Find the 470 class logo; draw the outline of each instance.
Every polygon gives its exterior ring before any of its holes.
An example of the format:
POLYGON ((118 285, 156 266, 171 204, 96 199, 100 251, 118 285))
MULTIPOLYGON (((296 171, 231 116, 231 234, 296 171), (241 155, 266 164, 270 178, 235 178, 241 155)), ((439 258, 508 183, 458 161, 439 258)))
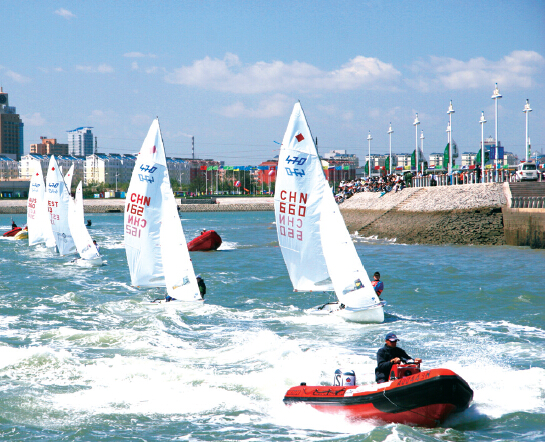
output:
MULTIPOLYGON (((140 167, 140 171, 146 172, 152 174, 157 170, 156 166, 149 167, 151 166, 142 164, 140 167)), ((138 174, 140 181, 145 181, 149 183, 153 183, 155 181, 154 180, 153 176, 146 175, 142 174, 138 174)))
MULTIPOLYGON (((286 163, 289 164, 293 165, 302 166, 304 165, 307 159, 306 157, 291 157, 291 155, 288 155, 286 159, 286 163)), ((288 176, 290 176, 294 175, 300 177, 305 175, 305 173, 304 169, 285 167, 288 176)))

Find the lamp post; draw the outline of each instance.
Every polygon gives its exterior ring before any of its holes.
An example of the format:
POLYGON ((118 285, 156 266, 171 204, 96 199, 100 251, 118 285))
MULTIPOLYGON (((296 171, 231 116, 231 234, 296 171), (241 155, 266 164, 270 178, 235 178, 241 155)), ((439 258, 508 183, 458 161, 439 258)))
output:
POLYGON ((451 157, 450 159, 451 153, 451 148, 450 150, 451 142, 451 128, 450 123, 448 123, 446 131, 447 133, 447 139, 449 148, 448 153, 449 151, 449 162, 447 172, 450 173, 451 180, 450 184, 452 185, 453 182, 452 178, 451 167, 451 157))
POLYGON ((526 114, 526 133, 525 144, 526 158, 526 162, 528 162, 531 153, 529 151, 529 114, 532 110, 529 105, 529 101, 527 98, 524 108, 523 112, 526 114))
POLYGON ((367 138, 369 147, 368 166, 368 176, 370 179, 371 175, 371 141, 373 138, 371 137, 370 130, 367 138))
POLYGON ((453 184, 452 167, 452 151, 453 153, 452 144, 452 114, 455 113, 454 108, 453 110, 452 100, 450 100, 449 108, 447 112, 449 116, 449 130, 448 128, 449 136, 449 164, 448 169, 449 167, 448 173, 450 174, 451 180, 451 185, 453 184))
POLYGON ((390 150, 389 167, 389 173, 391 176, 392 172, 392 146, 391 142, 392 136, 393 131, 391 125, 391 121, 390 124, 389 131, 387 132, 389 135, 389 146, 390 150))
POLYGON ((481 126, 481 178, 483 184, 484 182, 485 160, 484 139, 484 125, 487 121, 484 116, 484 111, 482 111, 482 114, 479 122, 481 126))
POLYGON ((499 154, 498 145, 498 99, 502 98, 497 83, 495 83, 495 88, 493 92, 492 98, 495 102, 495 161, 494 161, 496 172, 495 171, 496 183, 498 180, 498 172, 497 168, 498 162, 498 152, 499 154))
POLYGON ((421 149, 423 157, 422 160, 422 175, 424 175, 424 161, 423 146, 423 142, 424 138, 425 138, 423 134, 423 130, 421 130, 421 134, 420 138, 421 142, 421 149))
POLYGON ((415 158, 416 174, 418 171, 419 162, 418 145, 418 126, 420 122, 418 118, 418 113, 416 113, 416 116, 414 121, 413 124, 415 127, 415 158))

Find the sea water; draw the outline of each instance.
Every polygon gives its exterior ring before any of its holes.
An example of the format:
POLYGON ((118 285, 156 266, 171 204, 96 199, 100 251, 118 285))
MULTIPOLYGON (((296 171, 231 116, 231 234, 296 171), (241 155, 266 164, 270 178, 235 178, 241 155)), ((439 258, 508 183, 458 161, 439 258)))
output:
MULTIPOLYGON (((395 242, 354 237, 356 248, 369 274, 379 271, 385 284, 386 318, 383 324, 354 324, 335 317, 307 316, 305 309, 332 299, 328 293, 294 293, 277 242, 273 212, 224 212, 220 213, 182 213, 182 222, 189 241, 203 228, 216 230, 225 241, 218 252, 191 252, 195 270, 207 284, 206 303, 188 310, 167 304, 156 306, 142 305, 142 301, 164 296, 163 289, 143 290, 131 287, 123 242, 123 214, 89 214, 91 236, 97 240, 108 265, 98 268, 81 268, 41 246, 29 247, 27 242, 0 238, 0 439, 12 441, 167 441, 176 440, 199 441, 236 440, 259 441, 501 441, 536 441, 545 439, 545 250, 511 247, 402 245, 395 242), (441 427, 430 429, 371 421, 352 423, 340 416, 321 413, 304 404, 287 407, 281 402, 287 389, 304 381, 309 385, 332 385, 336 368, 354 370, 358 384, 373 383, 376 353, 388 331, 394 331, 410 356, 423 358, 423 368, 448 367, 464 378, 474 390, 474 400, 467 410, 448 419, 441 427)), ((0 216, 0 232, 10 230, 12 214, 0 216)), ((12 215, 20 226, 25 216, 12 215)))

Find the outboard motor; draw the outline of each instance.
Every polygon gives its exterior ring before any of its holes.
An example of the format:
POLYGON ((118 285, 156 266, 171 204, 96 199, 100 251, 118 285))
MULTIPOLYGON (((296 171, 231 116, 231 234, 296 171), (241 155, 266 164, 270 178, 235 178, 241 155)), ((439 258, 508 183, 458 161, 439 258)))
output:
POLYGON ((333 386, 355 386, 356 378, 354 370, 345 370, 337 369, 335 372, 334 381, 333 386))

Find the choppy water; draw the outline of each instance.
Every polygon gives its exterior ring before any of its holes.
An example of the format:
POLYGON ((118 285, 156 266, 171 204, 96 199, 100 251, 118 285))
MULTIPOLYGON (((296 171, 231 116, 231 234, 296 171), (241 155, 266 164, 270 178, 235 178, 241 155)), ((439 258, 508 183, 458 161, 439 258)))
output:
MULTIPOLYGON (((73 441, 164 440, 335 441, 534 441, 543 440, 545 427, 545 251, 522 248, 402 245, 388 242, 358 239, 356 247, 369 273, 379 270, 386 287, 383 297, 389 302, 385 324, 364 325, 308 316, 302 311, 327 299, 325 294, 294 294, 276 240, 273 212, 183 213, 182 218, 188 240, 196 236, 201 228, 216 229, 225 241, 219 252, 191 253, 195 267, 207 283, 206 305, 194 310, 144 306, 139 302, 159 296, 161 292, 132 289, 123 246, 122 214, 92 214, 91 234, 99 243, 109 265, 96 269, 74 267, 42 248, 29 248, 26 242, 0 239, 0 439, 18 441, 58 440, 73 441), (349 423, 341 417, 321 413, 304 404, 286 408, 281 399, 288 388, 303 381, 312 384, 331 384, 336 367, 355 369, 358 384, 374 382, 375 355, 388 331, 396 331, 409 355, 424 358, 423 368, 448 367, 462 376, 474 390, 474 401, 468 410, 447 420, 441 428, 427 429, 373 422, 349 423)), ((0 215, 0 232, 9 231, 11 215, 0 215)), ((24 224, 24 217, 15 215, 16 223, 24 224)))

